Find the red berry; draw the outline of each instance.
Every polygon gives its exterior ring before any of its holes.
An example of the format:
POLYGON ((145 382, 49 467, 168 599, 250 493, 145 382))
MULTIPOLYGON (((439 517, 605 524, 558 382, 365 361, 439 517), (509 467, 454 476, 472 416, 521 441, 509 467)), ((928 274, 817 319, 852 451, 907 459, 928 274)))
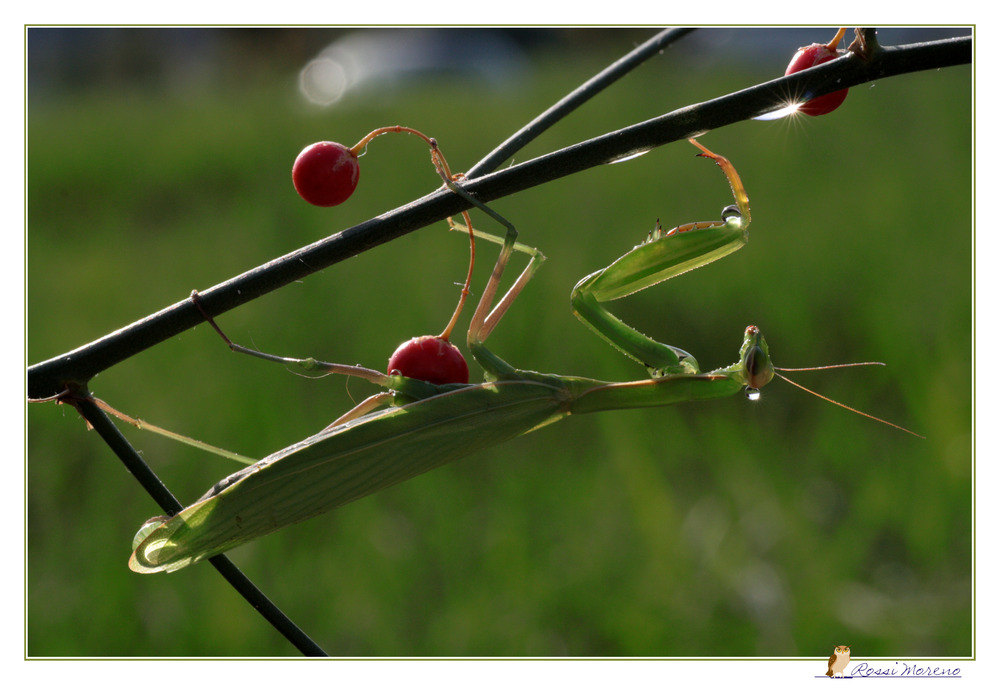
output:
POLYGON ((405 342, 399 346, 389 359, 388 374, 396 372, 408 377, 436 384, 461 383, 468 383, 469 373, 467 364, 459 349, 446 340, 435 336, 420 336, 405 342))
POLYGON ((308 146, 301 151, 293 164, 292 177, 295 189, 303 199, 312 204, 324 207, 335 206, 347 200, 354 191, 358 183, 360 170, 357 156, 350 149, 339 143, 331 142, 319 142, 308 146))
MULTIPOLYGON (((837 51, 827 45, 815 43, 798 50, 786 69, 785 76, 826 62, 838 57, 837 51)), ((849 90, 845 89, 811 99, 799 107, 798 111, 811 116, 823 115, 833 111, 841 105, 847 96, 849 90)))

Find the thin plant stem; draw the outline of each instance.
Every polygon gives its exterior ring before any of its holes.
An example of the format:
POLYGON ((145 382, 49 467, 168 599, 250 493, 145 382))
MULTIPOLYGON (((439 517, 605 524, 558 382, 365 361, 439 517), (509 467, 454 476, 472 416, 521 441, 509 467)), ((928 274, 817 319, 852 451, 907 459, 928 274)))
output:
POLYGON ((675 28, 662 31, 640 45, 581 85, 516 132, 476 164, 464 175, 468 178, 476 178, 494 170, 546 130, 590 99, 650 58, 659 54, 672 43, 695 30, 691 28, 675 28))

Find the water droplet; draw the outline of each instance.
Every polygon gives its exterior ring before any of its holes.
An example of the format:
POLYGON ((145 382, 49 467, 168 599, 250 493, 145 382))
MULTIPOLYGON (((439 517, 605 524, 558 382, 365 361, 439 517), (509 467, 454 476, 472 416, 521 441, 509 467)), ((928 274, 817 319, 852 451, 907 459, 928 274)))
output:
POLYGON ((761 395, 761 391, 757 388, 747 387, 745 391, 745 395, 747 399, 754 401, 758 400, 761 395))
POLYGON ((721 214, 722 219, 725 220, 729 218, 736 218, 741 216, 740 210, 737 205, 729 205, 724 207, 721 214))

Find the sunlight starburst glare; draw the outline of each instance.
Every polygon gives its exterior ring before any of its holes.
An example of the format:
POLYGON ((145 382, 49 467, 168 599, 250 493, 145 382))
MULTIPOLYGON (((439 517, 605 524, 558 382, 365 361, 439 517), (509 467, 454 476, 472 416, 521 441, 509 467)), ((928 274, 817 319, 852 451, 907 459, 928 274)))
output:
POLYGON ((763 121, 769 121, 784 118, 793 115, 798 111, 802 104, 803 103, 795 102, 785 105, 780 108, 754 118, 754 120, 763 121))

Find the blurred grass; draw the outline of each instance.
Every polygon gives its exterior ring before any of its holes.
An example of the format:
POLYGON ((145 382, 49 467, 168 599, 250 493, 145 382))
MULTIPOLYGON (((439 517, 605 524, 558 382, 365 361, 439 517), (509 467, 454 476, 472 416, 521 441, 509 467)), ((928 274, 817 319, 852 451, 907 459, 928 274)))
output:
MULTIPOLYGON (((856 89, 834 115, 804 121, 746 122, 708 134, 702 141, 734 162, 750 192, 754 221, 750 245, 734 256, 617 304, 616 311, 649 335, 693 351, 706 369, 733 362, 746 324, 760 325, 780 366, 880 359, 887 368, 832 371, 800 379, 821 392, 926 434, 921 441, 821 402, 776 381, 756 404, 739 399, 567 420, 239 549, 231 557, 324 648, 337 655, 825 655, 838 643, 863 656, 959 656, 971 653, 971 92, 968 66, 899 77, 856 89)), ((362 161, 362 183, 351 201, 331 211, 308 207, 293 192, 288 171, 299 148, 319 138, 351 143, 376 126, 401 123, 437 136, 454 169, 467 168, 507 135, 627 48, 625 41, 574 54, 535 52, 532 73, 515 90, 499 91, 443 80, 336 109, 316 111, 296 101, 292 72, 182 98, 149 89, 100 88, 29 107, 28 350, 31 364, 64 352, 249 268, 419 196, 438 186, 423 147, 414 139, 392 136, 375 141, 362 161)), ((28 411, 28 654, 33 655, 287 655, 295 652, 205 564, 168 576, 142 577, 126 570, 130 538, 155 507, 71 409, 33 404, 28 411)), ((713 218, 730 199, 721 173, 680 143, 623 164, 596 169, 494 203, 549 260, 489 342, 498 354, 524 368, 612 379, 641 379, 641 370, 585 331, 568 311, 571 285, 638 243, 657 217, 666 225, 713 218)), ((468 248, 441 225, 393 242, 219 318, 232 338, 270 352, 380 367, 399 340, 443 328, 464 275, 468 248)), ((278 367, 230 354, 204 325, 101 374, 90 386, 97 395, 131 414, 242 453, 261 456, 319 429, 370 390, 356 381, 303 379, 278 367)), ((785 65, 680 44, 565 120, 517 156, 518 160, 775 76, 785 65)), ((211 456, 126 428, 175 495, 190 502, 233 467, 211 456)), ((477 292, 496 252, 481 244, 477 292)))

